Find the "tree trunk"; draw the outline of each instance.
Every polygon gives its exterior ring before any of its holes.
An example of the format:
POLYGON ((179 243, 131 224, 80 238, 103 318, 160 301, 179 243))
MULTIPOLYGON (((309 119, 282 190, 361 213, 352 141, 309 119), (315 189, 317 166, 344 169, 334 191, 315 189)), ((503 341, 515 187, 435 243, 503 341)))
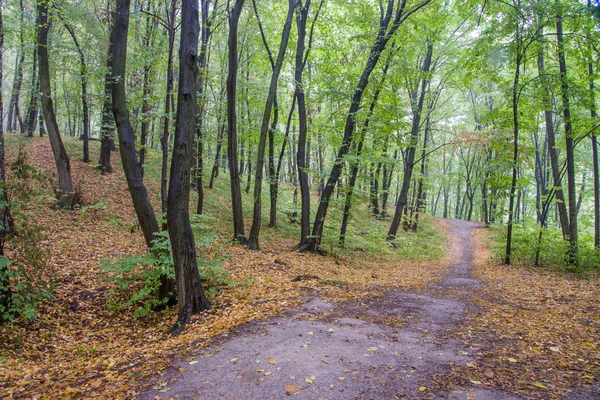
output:
POLYGON ((538 74, 543 87, 543 95, 545 123, 547 140, 553 179, 553 186, 556 192, 557 205, 563 237, 566 239, 570 235, 569 230, 569 218, 567 212, 566 203, 561 185, 560 170, 555 136, 551 94, 548 80, 545 73, 543 48, 539 50, 537 58, 538 74))
POLYGON ((359 166, 358 158, 361 156, 364 142, 370 122, 387 75, 388 70, 391 63, 391 55, 387 61, 383 70, 383 74, 380 85, 376 90, 370 103, 369 110, 359 137, 356 146, 356 155, 357 160, 350 163, 351 168, 349 181, 347 187, 342 221, 340 229, 339 244, 342 248, 345 244, 346 234, 351 210, 353 193, 357 178, 359 166))
MULTIPOLYGON (((412 94, 413 102, 413 115, 410 142, 410 146, 407 151, 407 156, 405 162, 405 169, 403 179, 402 188, 396 206, 395 214, 387 235, 387 241, 392 242, 395 238, 403 216, 406 212, 408 199, 408 194, 413 172, 416 149, 420 127, 420 122, 425 96, 429 83, 429 79, 426 75, 420 82, 420 94, 416 91, 412 94)), ((433 43, 429 42, 421 69, 423 73, 428 74, 430 70, 433 51, 433 43)))
MULTIPOLYGON (((262 187, 264 168, 264 158, 267 138, 273 105, 276 100, 278 80, 282 68, 290 34, 295 6, 295 0, 289 0, 288 11, 285 23, 283 28, 282 37, 276 62, 273 64, 273 58, 267 44, 266 40, 263 40, 272 64, 272 75, 261 126, 260 136, 257 154, 257 159, 254 186, 254 200, 253 221, 248 240, 248 248, 256 250, 260 249, 259 240, 259 234, 262 221, 262 187)), ((258 19, 258 12, 256 14, 258 19)))
POLYGON ((399 27, 410 15, 429 3, 430 0, 425 0, 413 7, 406 13, 404 9, 406 2, 402 0, 394 11, 394 0, 389 0, 386 11, 381 7, 380 29, 374 44, 372 47, 364 70, 354 92, 351 105, 347 116, 342 143, 322 194, 314 221, 312 234, 310 240, 303 246, 303 250, 308 250, 314 252, 318 251, 322 238, 325 221, 330 199, 341 173, 344 163, 344 159, 350 148, 356 124, 356 115, 359 110, 362 99, 370 77, 389 41, 399 27))
POLYGON ((520 23, 517 23, 516 30, 516 54, 514 76, 512 92, 513 135, 513 156, 512 177, 510 191, 510 195, 507 226, 507 237, 504 262, 506 265, 510 265, 512 248, 512 237, 514 205, 516 192, 518 164, 518 150, 519 128, 519 112, 518 108, 519 102, 519 84, 522 55, 521 28, 520 23))
POLYGON ((84 54, 80 46, 73 29, 67 22, 64 23, 65 27, 71 36, 78 52, 80 57, 81 91, 83 118, 83 153, 82 162, 89 163, 89 115, 87 99, 87 69, 84 54))
MULTIPOLYGON (((203 214, 204 194, 203 178, 204 160, 203 161, 204 134, 203 129, 206 103, 205 96, 205 85, 207 81, 208 73, 208 59, 209 43, 212 32, 212 18, 209 18, 209 9, 211 4, 211 0, 200 0, 202 25, 201 30, 201 41, 198 62, 199 71, 197 88, 199 101, 197 106, 196 115, 197 159, 196 163, 195 184, 198 191, 198 199, 196 213, 203 214)), ((215 0, 214 8, 215 10, 219 0, 215 0)))
POLYGON ((180 57, 176 121, 174 142, 170 173, 167 215, 168 229, 172 248, 177 287, 178 305, 178 318, 176 330, 181 330, 190 320, 190 316, 209 308, 210 304, 204 295, 201 285, 196 256, 195 242, 189 216, 189 199, 194 151, 194 138, 196 130, 196 87, 198 75, 197 55, 198 45, 199 23, 198 15, 199 7, 197 0, 182 0, 182 10, 180 57))
POLYGON ((567 70, 564 47, 564 43, 562 27, 562 15, 558 13, 556 23, 559 65, 561 85, 561 94, 563 105, 563 111, 565 135, 566 147, 567 171, 568 191, 569 233, 569 240, 570 244, 569 259, 571 265, 578 266, 578 238, 577 215, 577 203, 576 198, 577 192, 575 174, 574 135, 571 118, 569 94, 569 88, 567 80, 567 70))
MULTIPOLYGON (((170 9, 168 15, 168 43, 167 82, 165 98, 165 109, 163 131, 161 139, 162 160, 161 167, 161 207, 162 213, 166 213, 167 209, 167 199, 168 195, 167 191, 168 175, 167 177, 169 150, 169 135, 171 120, 170 116, 171 110, 173 83, 173 57, 176 29, 177 29, 176 10, 177 0, 172 0, 170 9)), ((163 230, 167 228, 163 223, 163 230)))
MULTIPOLYGON (((119 147, 123 168, 135 211, 148 248, 151 249, 155 238, 155 233, 159 232, 158 223, 143 182, 142 169, 136 155, 134 135, 126 105, 125 76, 127 58, 127 40, 129 21, 130 0, 117 0, 117 9, 113 17, 114 23, 113 31, 114 35, 112 66, 112 108, 119 136, 119 147)), ((161 299, 169 298, 175 283, 164 275, 161 278, 161 287, 158 293, 161 299)))
MULTIPOLYGON (((39 85, 39 78, 37 69, 38 65, 38 46, 35 46, 33 52, 32 67, 31 84, 29 104, 27 114, 27 116, 25 124, 27 128, 27 133, 28 137, 33 137, 37 125, 38 109, 38 97, 40 88, 39 85)), ((36 15, 36 27, 39 27, 39 15, 36 15)), ((39 39, 36 38, 36 44, 39 39)), ((36 34, 38 33, 39 29, 37 29, 36 34)))
MULTIPOLYGON (((150 91, 151 79, 150 74, 152 65, 145 57, 144 61, 143 72, 143 84, 142 93, 143 97, 142 104, 142 113, 140 133, 140 141, 139 160, 142 172, 142 177, 144 174, 144 167, 146 159, 148 136, 148 130, 150 123, 150 114, 152 107, 149 97, 150 97, 150 91)), ((146 17, 146 31, 142 43, 144 48, 150 48, 154 47, 153 32, 156 27, 156 19, 151 16, 152 11, 149 2, 146 17)))
POLYGON ((104 84, 104 90, 101 125, 100 132, 100 149, 99 168, 102 174, 112 173, 113 169, 111 163, 111 152, 115 146, 114 141, 115 134, 114 117, 112 110, 112 89, 111 84, 114 44, 114 38, 110 6, 111 2, 109 0, 107 11, 107 22, 109 34, 109 39, 106 62, 107 71, 105 75, 104 84))
POLYGON ((239 20, 244 2, 244 0, 235 0, 235 4, 229 12, 229 23, 228 54, 229 62, 227 82, 227 99, 228 141, 227 152, 229 168, 233 216, 233 241, 243 245, 247 245, 247 240, 244 229, 240 178, 238 169, 237 150, 237 126, 236 103, 237 74, 238 70, 238 45, 237 41, 239 20))
POLYGON ((41 96, 44 115, 48 130, 49 138, 57 169, 59 187, 57 192, 58 200, 58 206, 61 208, 71 208, 73 205, 74 195, 70 169, 70 161, 62 142, 60 135, 53 104, 51 91, 48 52, 48 35, 51 23, 49 19, 48 10, 48 2, 41 0, 37 6, 39 24, 38 29, 39 78, 41 96))
POLYGON ((19 34, 20 44, 19 53, 16 60, 15 76, 14 76, 9 107, 7 127, 7 131, 16 131, 18 122, 22 133, 25 131, 24 123, 20 113, 20 95, 23 78, 23 67, 25 55, 24 21, 24 9, 23 0, 20 0, 19 27, 20 31, 19 34))

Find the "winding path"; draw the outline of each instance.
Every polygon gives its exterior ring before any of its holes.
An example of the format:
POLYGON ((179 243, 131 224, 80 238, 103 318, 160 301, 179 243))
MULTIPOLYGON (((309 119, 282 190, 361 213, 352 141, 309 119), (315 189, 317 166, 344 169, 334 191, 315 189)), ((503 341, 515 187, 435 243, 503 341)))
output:
POLYGON ((464 320, 468 312, 474 308, 468 296, 482 284, 472 277, 472 260, 471 231, 482 226, 476 223, 448 220, 452 230, 453 266, 422 293, 411 293, 392 290, 359 303, 327 303, 317 298, 310 298, 301 308, 284 316, 245 325, 232 332, 226 340, 209 348, 190 362, 181 362, 149 391, 140 395, 139 399, 171 398, 188 399, 285 399, 290 396, 301 399, 470 399, 488 400, 517 398, 506 393, 469 387, 453 387, 448 390, 436 390, 431 380, 446 373, 456 364, 472 362, 469 349, 465 349, 452 337, 453 328, 464 320))

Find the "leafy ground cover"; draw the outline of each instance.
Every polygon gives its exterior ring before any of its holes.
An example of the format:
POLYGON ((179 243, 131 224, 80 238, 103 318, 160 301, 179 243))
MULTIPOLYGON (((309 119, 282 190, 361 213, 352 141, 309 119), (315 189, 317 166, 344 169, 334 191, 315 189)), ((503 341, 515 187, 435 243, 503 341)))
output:
MULTIPOLYGON (((286 309, 299 303, 304 296, 316 293, 322 298, 337 302, 375 295, 375 288, 398 287, 414 290, 430 281, 443 266, 438 260, 444 243, 442 236, 436 234, 431 224, 423 235, 410 235, 402 240, 435 243, 425 249, 435 257, 417 261, 414 254, 405 255, 384 247, 378 253, 366 252, 362 241, 368 240, 361 233, 373 228, 384 232, 386 222, 370 222, 354 235, 347 250, 339 250, 326 257, 290 252, 295 244, 295 228, 283 221, 277 231, 264 230, 261 252, 251 252, 230 244, 227 224, 228 204, 217 188, 207 192, 207 210, 214 216, 209 223, 216 234, 215 241, 207 247, 198 248, 202 257, 222 259, 221 265, 228 274, 228 284, 217 289, 212 299, 213 309, 196 317, 182 335, 171 337, 166 333, 176 317, 174 309, 134 319, 133 309, 115 310, 108 306, 114 284, 107 280, 101 266, 103 260, 145 252, 143 239, 136 222, 117 154, 113 155, 114 174, 102 176, 92 164, 78 162, 79 142, 67 139, 74 179, 83 199, 82 208, 71 211, 52 210, 52 194, 47 188, 45 195, 27 205, 28 221, 41 227, 44 237, 40 244, 47 255, 43 266, 53 273, 54 299, 43 304, 38 311, 38 317, 30 321, 21 319, 0 327, 0 398, 130 398, 139 391, 141 382, 166 368, 171 360, 208 345, 211 339, 243 323, 276 315, 286 309)), ((54 164, 50 148, 46 138, 23 141, 30 162, 40 169, 47 169, 54 164)), ((154 199, 158 199, 159 187, 156 178, 156 164, 149 164, 147 178, 149 190, 154 199)), ((9 136, 11 160, 15 158, 20 140, 9 136)), ((97 148, 93 147, 92 159, 97 159, 97 148)), ((156 154, 151 162, 158 163, 156 154)))

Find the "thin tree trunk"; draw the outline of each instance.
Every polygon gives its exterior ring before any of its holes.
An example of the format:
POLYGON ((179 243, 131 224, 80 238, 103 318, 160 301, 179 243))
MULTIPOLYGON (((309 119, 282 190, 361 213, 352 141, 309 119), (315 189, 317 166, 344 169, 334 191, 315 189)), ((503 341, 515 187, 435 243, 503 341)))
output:
POLYGON ((247 245, 247 240, 244 229, 241 190, 237 156, 237 125, 236 102, 236 96, 238 65, 238 45, 237 41, 239 20, 244 2, 244 0, 235 0, 234 6, 229 12, 229 24, 228 53, 229 63, 227 81, 227 104, 228 138, 227 155, 229 166, 233 216, 233 241, 243 245, 247 245))
POLYGON ((556 22, 558 53, 561 87, 566 147, 567 171, 568 192, 569 232, 570 252, 569 250, 570 264, 576 266, 578 265, 578 237, 577 216, 576 187, 575 172, 574 135, 571 118, 569 94, 569 88, 567 80, 567 70, 564 47, 564 43, 562 27, 562 17, 559 12, 556 22))
POLYGON ((49 138, 57 169, 59 187, 57 192, 58 200, 58 206, 62 208, 72 208, 74 197, 73 187, 71 179, 70 161, 62 142, 60 135, 53 104, 51 91, 49 62, 48 55, 48 35, 51 23, 49 19, 48 2, 42 0, 38 2, 37 8, 39 25, 38 28, 39 79, 43 110, 48 128, 49 138))
POLYGON ((105 75, 101 125, 100 132, 100 149, 99 168, 102 174, 112 173, 113 169, 111 163, 111 152, 115 146, 114 141, 115 134, 114 117, 112 110, 112 82, 111 84, 114 44, 114 38, 112 22, 112 13, 110 9, 111 0, 107 1, 107 22, 109 35, 109 39, 106 62, 107 71, 105 75))
MULTIPOLYGON (((168 195, 167 191, 168 177, 167 172, 168 168, 169 146, 169 136, 171 120, 170 115, 171 114, 173 83, 173 57, 176 29, 177 29, 176 12, 177 0, 172 0, 170 9, 167 14, 168 24, 168 41, 167 80, 167 84, 165 98, 165 110, 163 132, 161 139, 162 160, 161 167, 161 211, 166 214, 167 209, 168 195)), ((166 224, 163 224, 163 230, 166 229, 166 224)))
POLYGON ((81 91, 83 118, 83 151, 82 162, 89 163, 89 115, 87 97, 87 69, 84 54, 74 32, 73 28, 66 22, 64 22, 65 27, 71 36, 78 52, 80 57, 81 91))
POLYGON ((514 206, 517 181, 518 159, 519 120, 519 112, 518 108, 519 102, 519 86, 520 72, 522 57, 521 53, 522 49, 521 26, 517 22, 516 31, 516 55, 514 77, 512 91, 513 134, 513 156, 512 177, 510 191, 510 196, 508 213, 507 232, 507 237, 504 264, 509 265, 511 261, 512 243, 512 235, 514 214, 514 206))
POLYGON ((342 171, 345 156, 349 152, 356 124, 356 115, 359 110, 362 99, 370 77, 389 41, 401 24, 412 14, 427 4, 431 0, 424 0, 405 12, 406 0, 401 0, 394 11, 394 0, 388 0, 386 11, 381 7, 380 28, 375 42, 372 47, 364 70, 354 92, 351 105, 347 116, 342 143, 319 202, 319 206, 314 221, 312 234, 309 240, 303 244, 302 249, 314 252, 318 251, 322 238, 325 221, 330 199, 342 171))
POLYGON ((23 77, 23 67, 25 55, 24 19, 24 9, 23 0, 19 0, 20 9, 19 18, 19 36, 20 44, 19 53, 16 59, 16 65, 11 94, 9 109, 7 128, 8 131, 16 131, 18 122, 22 133, 24 133, 25 127, 20 112, 20 96, 23 77))
MULTIPOLYGON (((277 92, 277 86, 285 55, 289 39, 295 8, 295 0, 289 0, 288 11, 282 34, 277 60, 273 63, 273 58, 263 34, 263 39, 272 67, 272 75, 267 100, 265 105, 257 154, 257 159, 254 186, 254 200, 253 221, 248 240, 248 248, 256 250, 260 249, 259 240, 259 234, 262 221, 262 185, 264 169, 264 160, 267 137, 269 133, 269 126, 273 105, 276 100, 277 92)), ((253 0, 253 4, 256 12, 255 0, 253 0)), ((271 144, 273 140, 271 137, 271 144)), ((257 11, 256 15, 258 19, 257 11)))
POLYGON ((543 95, 545 123, 547 140, 553 179, 553 186, 557 189, 556 193, 557 205, 563 237, 565 238, 569 237, 569 218, 567 212, 566 203, 561 185, 559 163, 555 135, 553 116, 551 95, 548 80, 545 75, 544 58, 543 48, 539 50, 537 60, 538 72, 543 88, 543 95))
MULTIPOLYGON (((408 194, 413 172, 416 149, 420 127, 421 114, 423 109, 424 99, 429 83, 429 77, 424 77, 420 83, 420 94, 416 91, 412 94, 413 100, 413 116, 410 140, 411 144, 407 151, 407 156, 405 162, 405 169, 403 179, 402 188, 396 204, 396 208, 393 220, 390 226, 387 236, 387 241, 392 242, 395 238, 403 216, 407 211, 408 194)), ((428 42, 427 51, 422 63, 421 71, 428 75, 430 70, 433 51, 433 42, 428 42)))

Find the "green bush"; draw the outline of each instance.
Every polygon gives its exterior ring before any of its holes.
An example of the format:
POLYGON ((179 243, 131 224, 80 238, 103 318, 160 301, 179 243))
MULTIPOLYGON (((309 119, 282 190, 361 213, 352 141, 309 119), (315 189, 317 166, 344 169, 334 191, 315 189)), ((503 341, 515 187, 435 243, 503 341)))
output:
MULTIPOLYGON (((167 304, 171 297, 160 298, 159 291, 161 284, 161 276, 165 275, 170 278, 175 278, 170 241, 167 230, 155 234, 151 251, 141 255, 135 255, 103 261, 101 267, 106 273, 106 279, 114 283, 116 287, 108 293, 110 298, 108 305, 110 309, 117 311, 130 307, 135 307, 133 314, 136 318, 147 315, 151 310, 158 308, 167 304)), ((207 296, 215 296, 222 287, 230 286, 234 283, 230 280, 226 271, 221 265, 219 257, 211 259, 199 257, 197 259, 200 277, 207 296)), ((201 239, 196 241, 196 244, 205 247, 213 243, 216 236, 204 222, 212 218, 205 215, 192 215, 191 220, 193 230, 201 239)))
POLYGON ((7 227, 1 227, 5 234, 3 238, 6 255, 0 255, 0 293, 3 298, 0 302, 0 321, 11 321, 20 316, 30 319, 37 318, 37 308, 45 301, 53 298, 54 271, 44 261, 49 254, 39 244, 45 239, 41 227, 32 222, 36 220, 35 213, 41 210, 48 212, 42 206, 44 195, 43 187, 48 178, 47 174, 41 172, 28 162, 26 153, 20 148, 17 158, 11 165, 13 176, 7 188, 0 188, 2 197, 7 198, 0 205, 9 209, 11 226, 7 227), (36 211, 27 210, 33 204, 41 205, 36 211))

